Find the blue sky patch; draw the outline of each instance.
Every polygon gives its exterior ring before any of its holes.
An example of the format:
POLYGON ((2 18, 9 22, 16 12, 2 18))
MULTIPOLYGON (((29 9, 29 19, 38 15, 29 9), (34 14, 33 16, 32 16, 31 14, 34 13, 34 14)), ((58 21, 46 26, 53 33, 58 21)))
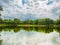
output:
POLYGON ((22 0, 22 4, 24 5, 25 4, 25 0, 22 0))
POLYGON ((47 5, 53 4, 53 1, 48 1, 47 5))

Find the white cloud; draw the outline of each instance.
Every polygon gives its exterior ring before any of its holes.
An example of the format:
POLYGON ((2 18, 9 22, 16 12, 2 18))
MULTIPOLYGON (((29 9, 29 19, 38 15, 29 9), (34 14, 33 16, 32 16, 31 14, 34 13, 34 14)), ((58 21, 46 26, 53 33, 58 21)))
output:
MULTIPOLYGON (((47 18, 52 18, 52 19, 55 19, 58 18, 57 16, 56 17, 54 13, 52 13, 52 10, 57 7, 59 7, 60 5, 59 4, 60 4, 60 0, 50 0, 48 1, 48 0, 25 0, 25 4, 23 5, 22 2, 21 2, 22 0, 0 0, 1 5, 4 7, 4 11, 2 13, 4 13, 2 14, 3 17, 6 16, 8 17, 9 16, 9 17, 12 17, 13 16, 13 17, 17 17, 20 18, 21 15, 23 19, 23 17, 26 17, 24 16, 24 13, 25 15, 28 15, 28 13, 31 14, 32 17, 35 19, 35 18, 44 18, 44 17, 47 17, 47 18), (46 4, 49 3, 49 1, 53 1, 53 3, 49 5, 46 4), (55 17, 54 17, 55 16, 55 17)), ((58 11, 57 11, 58 12, 58 11)), ((27 17, 28 17, 28 16, 27 17)), ((30 18, 29 18, 30 19, 30 18)))

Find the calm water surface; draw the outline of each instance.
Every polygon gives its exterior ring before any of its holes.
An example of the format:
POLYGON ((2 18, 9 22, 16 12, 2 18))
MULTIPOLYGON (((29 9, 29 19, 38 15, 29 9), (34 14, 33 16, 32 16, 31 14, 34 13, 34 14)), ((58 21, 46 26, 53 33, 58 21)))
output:
POLYGON ((21 28, 17 28, 11 29, 4 28, 3 30, 1 27, 2 31, 0 31, 0 36, 1 34, 0 38, 2 41, 2 43, 0 44, 5 45, 60 45, 60 34, 58 30, 59 29, 44 29, 46 30, 39 28, 40 29, 36 28, 37 29, 33 28, 34 29, 28 28, 23 28, 25 29, 21 28), (17 30, 18 29, 20 30, 17 30))

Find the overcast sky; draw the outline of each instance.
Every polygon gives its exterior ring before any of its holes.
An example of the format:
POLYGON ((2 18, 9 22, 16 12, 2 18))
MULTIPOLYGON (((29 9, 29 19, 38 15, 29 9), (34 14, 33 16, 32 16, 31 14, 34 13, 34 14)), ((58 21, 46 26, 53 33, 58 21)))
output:
POLYGON ((14 18, 18 18, 22 20, 28 19, 32 19, 33 20, 39 18, 45 18, 58 19, 58 15, 60 15, 60 0, 0 0, 0 4, 3 8, 2 17, 3 19, 8 18, 13 19, 14 18))

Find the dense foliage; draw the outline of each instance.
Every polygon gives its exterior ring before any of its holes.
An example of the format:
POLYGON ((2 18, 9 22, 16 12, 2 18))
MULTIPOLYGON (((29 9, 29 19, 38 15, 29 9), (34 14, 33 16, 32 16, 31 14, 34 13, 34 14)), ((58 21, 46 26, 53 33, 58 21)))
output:
POLYGON ((47 18, 34 20, 25 20, 23 21, 19 19, 15 18, 14 20, 8 19, 4 19, 4 21, 1 17, 0 19, 0 24, 7 24, 18 25, 18 24, 23 25, 60 25, 60 19, 54 20, 47 18))

